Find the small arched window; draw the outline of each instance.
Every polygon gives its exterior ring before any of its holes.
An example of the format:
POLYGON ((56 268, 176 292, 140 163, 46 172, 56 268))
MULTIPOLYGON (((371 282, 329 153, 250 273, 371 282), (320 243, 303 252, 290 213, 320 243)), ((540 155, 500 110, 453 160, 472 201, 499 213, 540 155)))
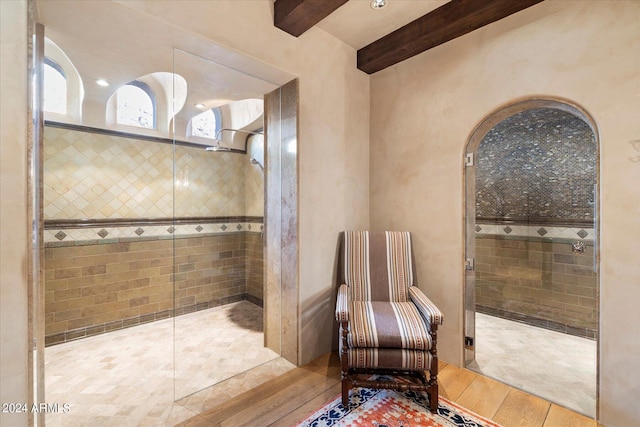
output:
POLYGON ((54 61, 47 57, 45 57, 44 66, 44 85, 43 92, 44 102, 43 107, 44 111, 61 114, 67 114, 67 79, 64 71, 62 67, 54 61))
POLYGON ((155 121, 156 117, 156 108, 155 95, 148 85, 139 81, 133 81, 117 89, 117 116, 116 120, 118 124, 154 129, 156 125, 155 121))
POLYGON ((191 119, 188 128, 188 136, 193 136, 211 139, 215 139, 216 135, 220 128, 220 111, 218 108, 214 108, 199 114, 191 119))

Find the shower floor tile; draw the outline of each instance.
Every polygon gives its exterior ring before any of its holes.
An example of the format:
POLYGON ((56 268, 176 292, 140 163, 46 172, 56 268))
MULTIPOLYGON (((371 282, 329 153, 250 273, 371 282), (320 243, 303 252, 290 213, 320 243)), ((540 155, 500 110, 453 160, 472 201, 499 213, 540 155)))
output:
POLYGON ((596 412, 596 375, 597 341, 578 337, 483 314, 476 312, 476 361, 469 368, 510 385, 593 418, 596 412))
POLYGON ((45 348, 45 403, 70 404, 70 411, 46 414, 46 426, 157 426, 174 425, 213 405, 218 404, 294 367, 274 352, 263 347, 262 308, 245 301, 193 313, 173 319, 167 319, 45 348), (250 373, 244 372, 259 366, 250 373))

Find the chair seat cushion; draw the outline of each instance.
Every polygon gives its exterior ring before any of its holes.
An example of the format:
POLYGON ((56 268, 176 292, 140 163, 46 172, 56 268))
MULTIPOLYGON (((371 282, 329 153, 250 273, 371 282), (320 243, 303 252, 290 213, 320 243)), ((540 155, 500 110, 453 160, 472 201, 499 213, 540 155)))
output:
POLYGON ((349 328, 347 339, 349 348, 382 348, 419 350, 423 351, 431 349, 431 338, 428 332, 426 323, 412 302, 360 301, 351 301, 349 305, 349 328))
POLYGON ((353 368, 378 369, 380 368, 419 371, 425 371, 430 370, 433 355, 427 351, 423 351, 407 349, 367 348, 354 348, 347 350, 346 356, 348 361, 348 367, 353 368))

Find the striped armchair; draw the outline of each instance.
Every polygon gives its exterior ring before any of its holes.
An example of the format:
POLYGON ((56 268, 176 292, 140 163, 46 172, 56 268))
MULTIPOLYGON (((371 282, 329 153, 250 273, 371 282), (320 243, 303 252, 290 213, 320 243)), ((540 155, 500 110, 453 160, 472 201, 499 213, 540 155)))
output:
POLYGON ((353 387, 382 388, 400 390, 427 391, 429 398, 430 410, 435 413, 438 403, 438 364, 436 348, 437 327, 442 324, 443 316, 436 306, 416 287, 414 263, 410 232, 385 232, 347 231, 341 234, 338 280, 338 291, 335 316, 340 325, 339 350, 342 374, 342 403, 347 408, 349 400, 349 390, 353 387), (379 379, 371 374, 382 374, 391 377, 391 381, 379 379), (424 371, 429 371, 428 380, 424 371))

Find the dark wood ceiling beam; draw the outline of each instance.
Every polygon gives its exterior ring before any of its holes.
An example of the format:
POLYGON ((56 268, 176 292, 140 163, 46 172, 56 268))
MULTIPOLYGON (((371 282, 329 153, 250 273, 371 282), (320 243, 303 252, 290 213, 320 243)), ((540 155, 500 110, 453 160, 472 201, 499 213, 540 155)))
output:
POLYGON ((276 0, 274 6, 274 25, 292 35, 298 37, 348 1, 349 0, 276 0))
POLYGON ((544 0, 453 0, 440 7, 368 45, 358 50, 357 55, 357 67, 366 73, 371 74, 412 57, 420 53, 520 11, 543 1, 544 0))

